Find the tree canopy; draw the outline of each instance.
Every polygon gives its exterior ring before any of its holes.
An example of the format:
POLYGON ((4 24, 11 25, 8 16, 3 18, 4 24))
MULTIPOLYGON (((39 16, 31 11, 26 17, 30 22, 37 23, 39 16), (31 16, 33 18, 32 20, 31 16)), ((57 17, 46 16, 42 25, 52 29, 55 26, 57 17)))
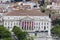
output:
POLYGON ((4 27, 5 26, 0 25, 0 39, 5 40, 12 40, 11 35, 12 34, 8 31, 9 30, 4 27))
POLYGON ((60 37, 60 25, 55 25, 51 30, 51 32, 52 34, 60 37))
POLYGON ((60 19, 55 19, 57 20, 53 20, 52 23, 54 25, 59 24, 60 26, 60 19))
POLYGON ((19 27, 15 26, 14 27, 12 31, 15 33, 16 37, 17 35, 18 40, 25 40, 27 35, 27 32, 23 32, 19 27))

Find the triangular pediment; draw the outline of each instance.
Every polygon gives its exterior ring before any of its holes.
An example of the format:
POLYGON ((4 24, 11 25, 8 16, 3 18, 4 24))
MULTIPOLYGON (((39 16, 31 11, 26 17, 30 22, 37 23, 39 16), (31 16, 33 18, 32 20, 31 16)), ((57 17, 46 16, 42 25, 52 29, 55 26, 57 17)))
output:
POLYGON ((33 19, 29 17, 25 17, 20 20, 24 21, 22 20, 29 20, 27 21, 32 20, 33 20, 33 19))

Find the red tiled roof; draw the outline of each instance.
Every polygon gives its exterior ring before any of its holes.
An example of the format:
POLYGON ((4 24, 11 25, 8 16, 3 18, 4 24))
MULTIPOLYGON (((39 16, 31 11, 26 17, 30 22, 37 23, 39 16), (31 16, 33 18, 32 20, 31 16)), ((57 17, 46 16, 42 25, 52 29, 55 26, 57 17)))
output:
POLYGON ((35 10, 27 10, 23 9, 25 10, 21 9, 20 10, 16 10, 11 12, 6 13, 6 16, 25 16, 29 15, 30 16, 46 16, 46 14, 39 12, 41 11, 35 10))

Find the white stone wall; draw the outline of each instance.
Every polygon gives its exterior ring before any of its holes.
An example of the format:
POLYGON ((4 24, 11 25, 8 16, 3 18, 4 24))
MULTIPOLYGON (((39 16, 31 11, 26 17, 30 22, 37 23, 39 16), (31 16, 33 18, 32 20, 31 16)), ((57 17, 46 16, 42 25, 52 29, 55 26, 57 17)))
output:
MULTIPOLYGON (((44 26, 48 27, 46 26, 51 26, 49 24, 51 21, 48 17, 49 16, 43 17, 45 16, 41 17, 43 16, 29 16, 30 18, 34 19, 34 26, 37 27, 36 30, 40 27, 43 26, 43 28, 41 28, 41 30, 45 30, 44 29, 44 26), (45 22, 46 25, 44 25, 45 22), (39 23, 40 23, 40 24, 39 25, 39 23), (42 23, 43 23, 43 24, 42 25, 42 23), (47 24, 48 22, 48 25, 47 24)), ((20 20, 28 16, 3 16, 5 17, 3 18, 4 20, 4 24, 5 22, 8 23, 6 21, 11 22, 14 21, 12 22, 17 22, 18 24, 19 20, 20 20)), ((47 28, 46 30, 48 30, 47 28)))
MULTIPOLYGON (((9 26, 9 30, 12 30, 13 26, 17 26, 21 28, 21 23, 20 25, 21 20, 23 20, 27 17, 28 17, 29 21, 30 19, 29 18, 33 19, 34 21, 34 30, 31 31, 48 31, 49 37, 51 33, 50 34, 51 24, 51 19, 47 16, 5 16, 3 18, 4 22, 4 26, 8 28, 9 26), (47 29, 44 29, 44 25, 46 28, 47 29), (47 25, 47 23, 48 23, 48 24, 47 25)), ((26 20, 27 20, 27 19, 26 18, 26 20)))

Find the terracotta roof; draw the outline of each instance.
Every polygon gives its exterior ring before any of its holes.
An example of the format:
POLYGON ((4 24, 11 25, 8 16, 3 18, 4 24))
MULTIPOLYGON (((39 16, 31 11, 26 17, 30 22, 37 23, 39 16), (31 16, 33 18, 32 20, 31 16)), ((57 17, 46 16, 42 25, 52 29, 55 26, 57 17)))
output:
POLYGON ((60 0, 51 0, 54 2, 60 3, 60 0))
POLYGON ((6 16, 25 16, 29 15, 30 16, 46 16, 46 14, 39 12, 41 11, 35 10, 25 10, 21 9, 19 10, 15 10, 11 12, 6 13, 6 16))
POLYGON ((1 7, 0 8, 0 13, 5 13, 6 11, 3 12, 4 9, 5 11, 5 8, 1 7))

